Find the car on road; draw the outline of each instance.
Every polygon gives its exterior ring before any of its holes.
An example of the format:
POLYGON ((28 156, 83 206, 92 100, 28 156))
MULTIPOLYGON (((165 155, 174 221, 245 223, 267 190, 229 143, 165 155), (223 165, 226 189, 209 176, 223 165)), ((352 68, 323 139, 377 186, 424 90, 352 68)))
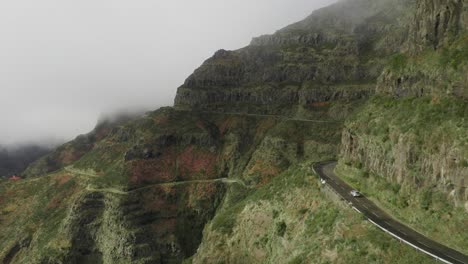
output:
POLYGON ((362 197, 362 195, 359 191, 355 190, 353 190, 349 193, 354 197, 362 197))

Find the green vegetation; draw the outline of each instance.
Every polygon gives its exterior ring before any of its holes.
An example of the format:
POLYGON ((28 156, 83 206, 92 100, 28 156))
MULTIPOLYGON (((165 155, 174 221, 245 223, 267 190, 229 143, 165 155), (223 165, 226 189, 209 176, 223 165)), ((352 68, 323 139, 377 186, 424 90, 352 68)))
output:
MULTIPOLYGON (((346 126, 353 134, 358 136, 365 155, 371 155, 370 151, 374 152, 370 159, 380 158, 383 166, 390 166, 398 159, 402 159, 398 154, 407 156, 403 162, 401 169, 405 171, 405 177, 409 179, 413 177, 428 185, 431 179, 437 178, 438 171, 426 167, 431 160, 436 164, 442 160, 446 159, 447 153, 456 157, 459 161, 449 165, 451 169, 447 169, 448 178, 452 184, 460 185, 460 171, 468 159, 468 124, 466 120, 468 113, 468 105, 466 101, 459 99, 445 97, 436 99, 430 97, 394 99, 386 97, 374 97, 356 114, 348 120, 346 126)), ((363 166, 354 153, 344 158, 345 161, 353 161, 358 168, 363 166)))
POLYGON ((468 105, 465 100, 447 97, 423 97, 418 98, 412 97, 397 99, 386 97, 374 97, 355 115, 346 122, 347 132, 354 137, 352 143, 346 137, 343 143, 344 155, 338 168, 337 172, 354 187, 361 190, 397 218, 432 238, 466 253, 468 248, 468 236, 464 231, 468 215, 464 208, 463 199, 457 205, 453 202, 455 198, 448 192, 458 193, 464 191, 460 187, 463 182, 464 172, 464 165, 468 159, 468 124, 466 120, 468 113, 468 105), (443 173, 444 181, 439 179, 443 173))
POLYGON ((443 67, 447 67, 449 66, 455 70, 459 70, 460 66, 466 64, 468 60, 468 36, 461 37, 454 43, 449 47, 444 47, 439 55, 439 64, 443 67))
MULTIPOLYGON (((58 172, 58 173, 43 177, 39 179, 28 180, 17 182, 0 182, 0 256, 4 256, 13 248, 16 243, 23 242, 22 247, 26 247, 30 244, 33 245, 35 252, 35 257, 44 256, 48 256, 52 258, 61 254, 56 247, 67 247, 67 242, 55 240, 59 234, 60 228, 67 214, 67 209, 74 197, 75 193, 81 189, 76 179, 66 173, 58 172)), ((33 255, 22 255, 21 263, 33 263, 33 255)))
POLYGON ((390 58, 389 63, 388 63, 391 70, 398 72, 400 72, 405 69, 408 63, 408 59, 407 55, 400 53, 396 55, 395 55, 390 58))
MULTIPOLYGON (((400 53, 390 58, 384 72, 385 82, 390 80, 392 82, 381 84, 383 89, 381 92, 385 93, 395 88, 391 86, 397 85, 400 93, 403 91, 405 95, 418 96, 425 95, 439 97, 445 97, 448 95, 453 95, 457 97, 467 98, 466 74, 466 67, 468 67, 468 35, 462 35, 448 45, 443 46, 436 50, 432 48, 427 48, 423 51, 419 53, 411 55, 400 53)), ((399 93, 392 91, 393 96, 399 93)))
MULTIPOLYGON (((276 177, 264 186, 247 194, 242 190, 237 190, 247 195, 244 199, 234 204, 230 203, 223 205, 205 232, 205 237, 197 254, 192 259, 193 263, 203 263, 207 261, 221 263, 231 260, 242 260, 246 263, 256 262, 281 263, 360 263, 364 262, 389 263, 398 258, 399 263, 436 263, 432 259, 398 242, 367 222, 358 214, 336 198, 336 202, 329 199, 335 194, 326 194, 327 191, 321 191, 316 177, 310 174, 310 162, 305 162, 294 166, 276 177), (230 245, 228 249, 220 245, 230 245), (282 244, 289 245, 283 248, 282 244), (293 251, 288 250, 293 247, 293 251)), ((236 191, 230 190, 226 196, 234 195, 236 191)))
POLYGON ((444 194, 432 188, 424 188, 418 191, 389 181, 383 176, 361 169, 349 166, 341 162, 336 170, 337 174, 354 188, 358 189, 397 219, 407 224, 413 228, 433 239, 468 254, 468 235, 465 231, 468 217, 468 213, 461 208, 456 208, 450 204, 444 194))
MULTIPOLYGON (((468 166, 468 110, 466 98, 468 57, 468 38, 449 31, 450 39, 434 51, 434 45, 421 52, 419 40, 403 39, 410 35, 418 39, 422 32, 408 32, 410 17, 414 17, 411 1, 386 1, 342 1, 272 36, 255 39, 256 44, 237 51, 220 51, 193 73, 178 91, 175 108, 162 108, 135 120, 101 124, 90 134, 78 137, 29 167, 25 175, 42 177, 18 182, 0 181, 0 261, 15 263, 83 262, 87 258, 106 263, 165 263, 186 259, 183 263, 395 263, 430 263, 435 261, 383 233, 321 186, 310 170, 313 162, 336 158, 339 152, 339 141, 343 139, 343 157, 338 170, 347 180, 401 220, 448 245, 466 251, 468 244, 466 229, 468 217, 455 198, 462 200, 463 177, 468 166), (376 85, 379 93, 397 97, 372 96, 376 85), (400 53, 408 48, 412 53, 400 53)), ((447 11, 450 24, 460 18, 447 11)))

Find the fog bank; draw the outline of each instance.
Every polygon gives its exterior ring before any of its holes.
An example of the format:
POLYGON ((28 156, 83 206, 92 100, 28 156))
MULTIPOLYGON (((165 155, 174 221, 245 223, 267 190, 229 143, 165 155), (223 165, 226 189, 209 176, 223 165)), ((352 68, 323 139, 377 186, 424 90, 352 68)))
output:
POLYGON ((0 89, 0 145, 22 142, 52 142, 72 139, 77 135, 91 130, 103 113, 126 110, 144 111, 172 104, 176 89, 193 70, 218 49, 236 49, 247 45, 252 37, 273 32, 310 14, 313 10, 333 2, 329 0, 244 0, 230 1, 208 0, 193 1, 183 0, 160 1, 140 0, 83 0, 79 1, 63 0, 16 0, 0 2, 0 89))

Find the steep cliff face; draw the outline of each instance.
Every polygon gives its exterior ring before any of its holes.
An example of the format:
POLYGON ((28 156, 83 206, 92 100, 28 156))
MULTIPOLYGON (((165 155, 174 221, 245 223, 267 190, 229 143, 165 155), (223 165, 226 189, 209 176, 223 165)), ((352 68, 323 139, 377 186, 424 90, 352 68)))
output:
POLYGON ((468 29, 468 8, 467 3, 463 0, 425 0, 416 2, 416 11, 413 22, 410 27, 409 44, 411 50, 416 52, 421 51, 429 47, 437 49, 453 41, 456 36, 468 29))
MULTIPOLYGON (((28 179, 16 182, 0 181, 0 259, 8 263, 180 263, 184 260, 200 263, 357 263, 365 261, 388 262, 398 259, 408 263, 426 263, 430 260, 386 237, 380 237, 377 231, 337 203, 333 203, 310 176, 311 163, 336 158, 341 151, 340 166, 356 167, 364 171, 361 178, 373 182, 369 176, 378 177, 379 190, 392 189, 396 201, 407 210, 414 210, 409 195, 422 197, 422 209, 429 212, 444 211, 436 218, 449 224, 448 233, 460 230, 453 207, 468 209, 467 176, 467 69, 466 6, 464 1, 432 0, 417 1, 401 0, 348 0, 314 12, 311 16, 272 35, 255 38, 248 47, 234 51, 220 50, 191 75, 178 90, 174 108, 164 108, 130 121, 102 124, 91 133, 66 144, 29 167, 24 174, 28 179), (443 202, 432 203, 431 193, 444 196, 443 202)), ((460 235, 454 246, 465 245, 465 236, 460 235)))
POLYGON ((443 192, 447 195, 447 200, 460 207, 467 207, 468 195, 467 185, 468 175, 468 150, 466 134, 468 127, 465 120, 468 109, 465 101, 452 99, 444 99, 440 102, 433 102, 429 99, 407 99, 403 101, 393 101, 385 98, 373 99, 356 118, 348 122, 347 127, 342 134, 342 156, 344 161, 363 168, 387 178, 389 182, 410 186, 415 189, 429 188, 443 192))
POLYGON ((310 174, 310 162, 303 163, 299 162, 288 170, 278 175, 267 184, 260 188, 252 191, 239 201, 232 190, 227 194, 228 200, 227 204, 206 227, 203 240, 196 254, 189 263, 232 263, 236 264, 253 263, 357 263, 375 260, 376 262, 391 263, 397 259, 399 263, 431 263, 432 260, 423 255, 414 255, 411 248, 402 247, 396 240, 386 240, 381 237, 378 230, 374 228, 353 211, 339 201, 334 201, 331 195, 325 190, 321 190, 315 177, 310 174))
POLYGON ((275 34, 254 39, 250 46, 236 51, 221 50, 208 60, 187 79, 184 85, 179 88, 175 102, 176 107, 181 108, 193 107, 212 110, 256 112, 260 111, 272 113, 279 112, 295 113, 295 106, 306 106, 311 103, 339 100, 353 100, 369 97, 374 92, 373 85, 381 72, 387 56, 397 51, 405 39, 407 33, 403 23, 407 11, 406 7, 411 7, 410 1, 401 1, 396 5, 386 1, 353 0, 340 2, 330 7, 317 11, 305 20, 279 31, 275 34))
POLYGON ((377 86, 377 93, 399 97, 412 96, 443 96, 450 95, 456 97, 468 98, 467 74, 468 48, 467 28, 468 4, 464 1, 426 0, 417 2, 415 11, 408 25, 409 34, 404 46, 391 60, 379 79, 377 86))
POLYGON ((209 115, 175 110, 168 108, 147 114, 143 117, 116 127, 96 143, 78 159, 50 174, 24 181, 0 183, 0 206, 2 213, 0 220, 0 258, 9 263, 177 263, 195 254, 202 239, 202 232, 207 222, 213 218, 228 189, 246 190, 263 186, 298 161, 319 152, 322 157, 332 158, 336 156, 341 123, 331 123, 324 126, 300 121, 240 116, 209 115), (17 229, 20 235, 12 235, 17 229))
POLYGON ((456 206, 468 208, 467 185, 468 178, 467 163, 468 147, 466 143, 466 125, 468 89, 466 82, 468 67, 468 45, 466 31, 466 3, 462 1, 421 1, 417 3, 413 21, 409 27, 408 50, 400 52, 392 58, 377 83, 377 92, 382 98, 368 102, 365 108, 353 119, 349 120, 343 133, 342 152, 344 160, 354 162, 373 172, 389 178, 392 182, 408 184, 416 188, 431 188, 435 186, 446 195, 456 206))

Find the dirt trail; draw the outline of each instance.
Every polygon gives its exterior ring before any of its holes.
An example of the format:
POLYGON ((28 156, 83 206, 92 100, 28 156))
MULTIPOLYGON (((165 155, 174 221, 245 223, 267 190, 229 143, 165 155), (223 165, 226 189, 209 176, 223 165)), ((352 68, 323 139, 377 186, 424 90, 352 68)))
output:
POLYGON ((87 191, 96 192, 102 192, 115 194, 120 195, 127 195, 131 193, 140 191, 145 189, 149 189, 155 186, 167 186, 172 187, 180 185, 190 184, 211 183, 221 182, 227 184, 239 184, 246 188, 250 188, 241 180, 235 179, 222 178, 217 179, 207 180, 199 180, 185 181, 173 182, 153 184, 138 188, 127 191, 124 191, 120 189, 114 188, 105 188, 97 189, 99 188, 94 188, 89 185, 86 188, 87 191))

